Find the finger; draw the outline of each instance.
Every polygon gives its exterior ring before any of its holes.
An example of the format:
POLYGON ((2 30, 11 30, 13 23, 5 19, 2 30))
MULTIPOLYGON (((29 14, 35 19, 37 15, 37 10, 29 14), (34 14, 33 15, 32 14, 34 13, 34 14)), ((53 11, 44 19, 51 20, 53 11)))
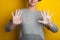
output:
POLYGON ((48 10, 46 10, 46 17, 48 14, 48 10))
POLYGON ((43 9, 43 15, 46 16, 47 14, 47 10, 46 13, 43 9))
POLYGON ((18 11, 16 9, 15 16, 18 15, 18 11))
POLYGON ((48 17, 49 15, 49 10, 46 10, 47 14, 48 17))
POLYGON ((12 11, 12 17, 14 17, 14 13, 12 11))
POLYGON ((43 15, 46 16, 46 14, 44 10, 42 10, 43 15))
POLYGON ((44 14, 44 13, 43 9, 41 13, 42 17, 46 16, 44 14))
POLYGON ((20 8, 18 11, 18 17, 20 14, 20 8))
POLYGON ((22 12, 19 8, 18 14, 21 18, 22 15, 22 12))
POLYGON ((23 13, 22 12, 21 10, 20 17, 21 17, 23 13))
POLYGON ((44 22, 40 20, 37 22, 42 23, 44 24, 44 22))
POLYGON ((52 13, 50 16, 50 19, 53 15, 52 13))

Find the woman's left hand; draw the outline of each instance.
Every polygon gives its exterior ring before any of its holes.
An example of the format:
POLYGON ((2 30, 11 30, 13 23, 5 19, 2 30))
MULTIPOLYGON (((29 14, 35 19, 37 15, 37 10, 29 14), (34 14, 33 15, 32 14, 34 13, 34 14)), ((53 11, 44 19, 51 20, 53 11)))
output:
POLYGON ((39 20, 38 21, 38 22, 43 24, 46 25, 46 24, 49 25, 51 21, 50 20, 51 16, 52 18, 52 13, 49 17, 48 15, 48 11, 46 11, 46 12, 42 10, 41 14, 43 18, 43 21, 39 20))

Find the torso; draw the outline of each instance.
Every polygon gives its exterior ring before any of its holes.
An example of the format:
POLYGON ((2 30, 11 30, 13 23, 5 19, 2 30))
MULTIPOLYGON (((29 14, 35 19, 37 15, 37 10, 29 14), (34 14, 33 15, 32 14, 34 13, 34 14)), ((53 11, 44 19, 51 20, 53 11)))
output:
POLYGON ((23 36, 24 34, 31 35, 40 35, 41 38, 44 39, 43 29, 43 25, 39 23, 38 22, 39 19, 42 20, 42 18, 39 11, 34 11, 36 12, 30 11, 29 11, 26 9, 24 9, 20 10, 24 13, 23 14, 21 18, 23 21, 21 31, 22 29, 23 36))

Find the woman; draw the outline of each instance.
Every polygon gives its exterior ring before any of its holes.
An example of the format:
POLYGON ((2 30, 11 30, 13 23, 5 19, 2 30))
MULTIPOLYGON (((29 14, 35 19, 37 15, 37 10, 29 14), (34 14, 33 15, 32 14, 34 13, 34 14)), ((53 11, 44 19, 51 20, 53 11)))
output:
POLYGON ((28 0, 28 8, 16 10, 16 12, 14 14, 12 11, 12 21, 9 22, 6 26, 6 31, 13 31, 11 30, 15 29, 16 25, 19 25, 20 27, 19 36, 19 40, 44 40, 43 26, 44 26, 49 30, 55 33, 56 31, 57 33, 58 29, 56 25, 52 23, 50 19, 52 16, 53 15, 49 16, 48 17, 48 12, 47 11, 45 12, 43 11, 41 12, 36 9, 36 3, 42 0, 28 0))

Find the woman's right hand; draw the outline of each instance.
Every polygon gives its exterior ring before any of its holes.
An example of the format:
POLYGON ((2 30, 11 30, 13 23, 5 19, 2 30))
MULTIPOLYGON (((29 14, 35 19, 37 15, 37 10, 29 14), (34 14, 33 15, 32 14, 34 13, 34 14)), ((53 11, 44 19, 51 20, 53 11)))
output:
POLYGON ((18 10, 17 9, 15 13, 12 12, 12 16, 13 22, 14 25, 18 25, 22 23, 22 18, 21 20, 22 12, 23 11, 18 10))

